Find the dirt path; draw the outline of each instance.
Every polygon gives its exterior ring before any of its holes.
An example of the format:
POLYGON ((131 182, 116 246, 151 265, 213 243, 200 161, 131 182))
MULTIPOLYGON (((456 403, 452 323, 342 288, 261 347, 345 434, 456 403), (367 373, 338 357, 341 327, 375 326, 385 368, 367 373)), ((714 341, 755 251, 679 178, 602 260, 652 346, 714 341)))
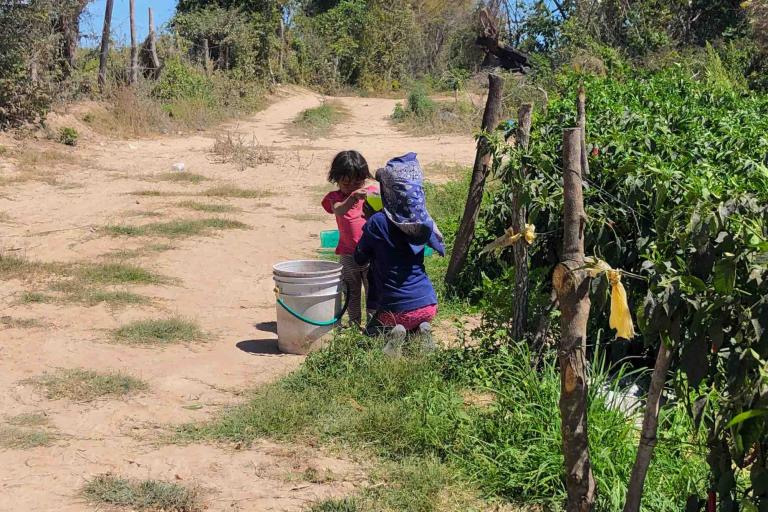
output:
MULTIPOLYGON (((340 98, 353 115, 328 137, 311 141, 291 134, 289 123, 301 110, 320 104, 318 95, 293 89, 284 91, 270 107, 249 119, 220 128, 252 137, 275 152, 276 161, 240 172, 236 165, 215 162, 210 152, 216 133, 126 141, 88 141, 72 151, 80 163, 60 166, 55 162, 42 163, 60 178, 58 186, 32 181, 0 186, 0 249, 37 261, 54 262, 102 261, 110 251, 139 248, 168 241, 107 236, 99 230, 107 224, 140 224, 217 216, 245 222, 252 229, 222 231, 215 234, 170 241, 174 249, 148 252, 128 260, 176 280, 173 285, 131 286, 129 290, 154 297, 150 305, 116 307, 22 302, 23 293, 40 285, 33 279, 0 281, 0 347, 0 421, 25 413, 44 413, 57 437, 51 445, 27 449, 0 449, 0 511, 69 511, 96 510, 77 495, 80 488, 92 476, 109 471, 129 477, 161 479, 204 487, 208 510, 299 510, 315 499, 349 492, 364 477, 356 464, 304 447, 260 443, 249 449, 203 445, 184 446, 155 444, 162 425, 205 419, 223 405, 239 401, 238 391, 274 379, 298 367, 301 357, 277 354, 270 265, 281 260, 315 256, 319 231, 335 224, 319 207, 326 167, 335 152, 351 148, 361 151, 374 169, 393 155, 415 150, 423 163, 471 163, 474 145, 470 137, 413 137, 397 132, 386 120, 396 101, 384 99, 340 98), (66 399, 50 400, 26 380, 63 367, 123 371, 148 382, 148 390, 128 398, 76 403, 66 399), (177 314, 195 321, 211 336, 206 342, 145 348, 109 343, 109 331, 136 319, 159 318, 177 314), (271 191, 272 196, 261 199, 130 195, 140 189, 192 195, 219 184, 271 191), (175 162, 185 162, 186 171, 205 176, 209 181, 193 184, 151 180, 159 174, 167 173, 175 162), (237 213, 216 214, 188 211, 175 205, 189 199, 240 207, 237 213), (297 482, 295 476, 308 467, 331 470, 337 477, 330 483, 297 482), (34 319, 38 326, 14 324, 17 319, 34 319)), ((7 159, 0 168, 10 169, 7 159)))

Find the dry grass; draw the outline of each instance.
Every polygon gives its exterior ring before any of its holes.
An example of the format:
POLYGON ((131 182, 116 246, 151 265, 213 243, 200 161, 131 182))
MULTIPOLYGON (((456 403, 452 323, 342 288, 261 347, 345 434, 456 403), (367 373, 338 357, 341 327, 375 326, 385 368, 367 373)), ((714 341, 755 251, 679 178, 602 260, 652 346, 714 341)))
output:
POLYGON ((5 280, 15 279, 26 280, 39 280, 52 274, 61 274, 66 272, 66 266, 54 263, 47 263, 30 260, 22 256, 18 256, 13 254, 0 252, 0 279, 5 280))
POLYGON ((246 140, 244 135, 238 133, 234 134, 227 132, 226 135, 217 137, 212 149, 212 153, 216 156, 216 160, 220 163, 232 163, 236 165, 240 171, 255 167, 261 164, 276 162, 276 155, 272 149, 259 143, 253 136, 250 142, 246 140))
POLYGON ((143 381, 119 371, 108 372, 104 373, 80 368, 74 369, 61 369, 52 374, 47 374, 27 381, 45 392, 46 397, 52 400, 67 399, 79 402, 86 402, 108 397, 113 398, 123 397, 141 391, 148 389, 147 383, 143 381))
POLYGON ((70 152, 51 149, 42 149, 34 147, 22 146, 9 152, 11 157, 16 162, 16 173, 0 177, 0 186, 19 184, 33 181, 45 183, 49 185, 60 185, 60 165, 75 165, 82 162, 79 158, 70 152))
POLYGON ((176 247, 170 244, 154 243, 150 243, 134 249, 115 249, 101 256, 110 260, 125 260, 148 256, 149 255, 175 249, 176 247))
POLYGON ((28 329, 42 327, 45 325, 42 322, 36 319, 32 318, 17 318, 9 316, 2 316, 0 319, 0 327, 8 328, 23 329, 28 329))
POLYGON ((284 218, 294 220, 301 222, 323 222, 329 220, 331 217, 328 215, 319 214, 303 213, 297 213, 295 214, 291 214, 279 215, 280 218, 284 218))
POLYGON ((6 419, 7 424, 19 427, 39 427, 48 425, 50 421, 49 417, 44 413, 37 412, 33 413, 23 413, 6 419))
POLYGON ((138 137, 161 132, 168 131, 172 126, 167 114, 159 103, 148 98, 148 96, 132 88, 124 87, 113 91, 105 108, 94 108, 83 117, 83 121, 92 129, 97 132, 112 137, 138 137))
POLYGON ((82 495, 93 504, 123 507, 140 511, 173 512, 198 512, 203 510, 199 488, 187 488, 176 483, 172 483, 155 480, 145 480, 141 481, 122 478, 108 473, 94 477, 86 483, 82 490, 82 495))
POLYGON ((3 224, 11 223, 12 221, 12 217, 8 214, 5 212, 0 211, 0 223, 5 223, 3 224))
POLYGON ((129 194, 131 195, 145 197, 171 197, 175 196, 186 195, 178 192, 170 192, 155 190, 137 190, 139 191, 134 191, 129 194))

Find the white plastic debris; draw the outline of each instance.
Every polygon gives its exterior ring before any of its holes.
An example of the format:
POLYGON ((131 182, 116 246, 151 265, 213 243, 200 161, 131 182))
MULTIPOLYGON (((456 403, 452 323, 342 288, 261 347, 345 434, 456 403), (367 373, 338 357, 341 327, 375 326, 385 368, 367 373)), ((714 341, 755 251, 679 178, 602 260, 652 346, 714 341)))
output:
POLYGON ((173 163, 172 169, 178 172, 181 172, 185 170, 185 165, 183 162, 179 162, 174 164, 173 163))

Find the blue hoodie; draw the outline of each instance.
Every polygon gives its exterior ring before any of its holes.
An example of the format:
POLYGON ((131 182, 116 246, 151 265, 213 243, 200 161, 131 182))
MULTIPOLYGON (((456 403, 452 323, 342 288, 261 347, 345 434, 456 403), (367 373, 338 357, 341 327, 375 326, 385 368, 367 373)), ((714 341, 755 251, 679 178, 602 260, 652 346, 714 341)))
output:
MULTIPOLYGON (((390 220, 384 212, 378 212, 371 217, 365 225, 354 255, 357 265, 371 264, 368 275, 369 282, 367 308, 380 311, 396 312, 409 311, 437 303, 436 293, 424 267, 424 244, 418 251, 414 239, 405 234, 390 220)), ((444 255, 444 246, 438 236, 432 232, 427 243, 439 253, 444 255)))

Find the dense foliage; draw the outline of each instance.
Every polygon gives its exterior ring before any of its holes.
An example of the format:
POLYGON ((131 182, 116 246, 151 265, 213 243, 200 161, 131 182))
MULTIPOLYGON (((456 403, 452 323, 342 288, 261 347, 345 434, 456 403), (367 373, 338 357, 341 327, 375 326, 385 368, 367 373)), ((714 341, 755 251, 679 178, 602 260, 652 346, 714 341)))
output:
MULTIPOLYGON (((588 143, 590 169, 585 194, 587 251, 638 278, 624 277, 646 346, 654 350, 660 341, 672 345, 680 374, 675 380, 680 398, 687 403, 695 422, 704 424, 709 435, 712 488, 719 493, 723 510, 736 510, 734 502, 768 507, 768 328, 768 136, 768 98, 729 86, 728 82, 693 79, 680 69, 628 77, 623 80, 568 75, 558 82, 562 94, 534 117, 530 149, 525 152, 498 142, 497 167, 500 185, 485 216, 490 239, 510 224, 511 187, 524 187, 530 220, 542 234, 532 248, 533 282, 539 301, 548 293, 548 273, 559 258, 562 228, 562 128, 575 125, 575 94, 579 80, 584 80, 588 93, 588 143), (520 179, 522 165, 527 169, 528 178, 520 179), (727 424, 736 417, 744 421, 727 424)), ((607 332, 607 280, 593 280, 593 310, 589 333, 607 332)), ((492 284, 502 311, 514 288, 503 265, 496 271, 502 277, 492 284)), ((478 260, 478 266, 488 265, 488 261, 478 260)))

